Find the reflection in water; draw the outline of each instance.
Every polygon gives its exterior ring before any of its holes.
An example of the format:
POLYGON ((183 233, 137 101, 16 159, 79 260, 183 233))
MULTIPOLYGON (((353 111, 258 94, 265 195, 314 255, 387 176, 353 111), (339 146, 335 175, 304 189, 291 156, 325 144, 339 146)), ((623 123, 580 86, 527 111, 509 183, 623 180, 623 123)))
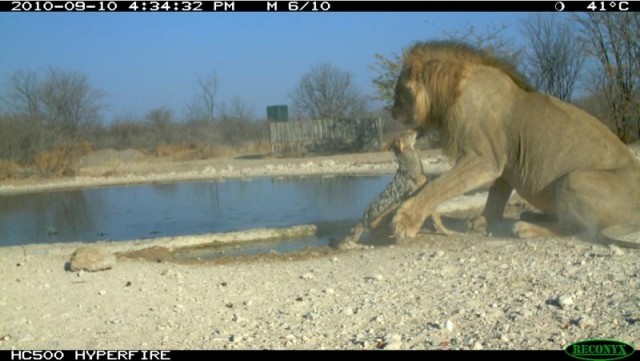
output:
POLYGON ((17 196, 0 196, 0 245, 35 243, 44 243, 66 241, 70 235, 91 233, 95 229, 100 228, 100 223, 103 218, 102 211, 105 208, 90 206, 94 204, 100 204, 104 201, 99 193, 88 193, 77 191, 56 192, 29 194, 17 196))
POLYGON ((129 240, 133 239, 233 231, 261 227, 283 227, 299 224, 358 219, 370 201, 383 190, 391 177, 387 176, 364 177, 315 177, 261 178, 250 180, 237 180, 144 185, 0 196, 0 246, 39 243, 76 241, 91 242, 102 240, 129 240), (54 227, 57 233, 50 232, 54 227))

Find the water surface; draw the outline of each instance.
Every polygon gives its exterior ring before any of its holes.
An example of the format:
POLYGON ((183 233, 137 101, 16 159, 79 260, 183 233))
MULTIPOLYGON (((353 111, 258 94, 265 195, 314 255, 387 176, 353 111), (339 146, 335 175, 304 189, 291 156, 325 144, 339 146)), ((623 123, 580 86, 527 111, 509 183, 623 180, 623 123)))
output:
MULTIPOLYGON (((310 177, 260 178, 248 180, 236 180, 155 184, 72 190, 0 196, 0 246, 79 241, 88 243, 103 240, 115 241, 172 236, 226 232, 262 227, 283 227, 300 224, 313 224, 336 225, 335 229, 340 233, 361 216, 366 206, 384 189, 391 176, 314 176, 310 177)), ((325 230, 318 237, 329 237, 332 233, 325 230)), ((320 239, 321 243, 326 243, 326 239, 320 239)))

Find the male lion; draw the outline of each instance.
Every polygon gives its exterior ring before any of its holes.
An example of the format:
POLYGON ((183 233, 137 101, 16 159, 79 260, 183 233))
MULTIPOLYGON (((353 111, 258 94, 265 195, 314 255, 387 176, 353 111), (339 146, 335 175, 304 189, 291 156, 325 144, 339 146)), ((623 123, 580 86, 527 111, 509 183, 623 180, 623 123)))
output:
POLYGON ((572 105, 535 91, 511 65, 504 61, 466 45, 453 42, 428 42, 415 45, 405 53, 403 68, 396 84, 392 117, 405 124, 413 124, 421 131, 431 128, 439 131, 445 154, 456 161, 453 168, 425 186, 400 206, 392 222, 395 236, 399 239, 414 237, 427 217, 445 200, 485 185, 490 185, 488 200, 478 221, 489 224, 501 219, 507 202, 514 189, 526 200, 549 216, 550 222, 536 224, 520 221, 513 226, 514 233, 521 237, 568 234, 586 232, 593 236, 606 227, 640 223, 640 165, 631 152, 610 130, 594 117, 572 105))

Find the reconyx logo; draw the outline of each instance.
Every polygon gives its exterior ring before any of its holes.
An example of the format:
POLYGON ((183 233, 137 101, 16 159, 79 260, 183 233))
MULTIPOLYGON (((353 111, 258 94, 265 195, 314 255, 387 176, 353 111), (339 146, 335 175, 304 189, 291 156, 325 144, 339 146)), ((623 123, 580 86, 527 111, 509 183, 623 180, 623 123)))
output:
POLYGON ((625 358, 631 355, 634 351, 633 346, 620 341, 604 339, 589 339, 580 341, 570 344, 565 348, 565 352, 569 355, 577 359, 592 361, 599 360, 617 360, 625 358))

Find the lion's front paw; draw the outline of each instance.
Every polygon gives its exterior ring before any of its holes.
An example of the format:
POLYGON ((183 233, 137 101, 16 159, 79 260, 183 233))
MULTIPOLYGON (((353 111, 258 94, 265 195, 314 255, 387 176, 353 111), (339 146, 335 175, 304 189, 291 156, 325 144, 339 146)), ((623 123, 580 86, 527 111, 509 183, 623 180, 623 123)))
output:
POLYGON ((411 208, 408 203, 407 205, 400 207, 392 221, 392 226, 394 233, 395 238, 400 242, 409 239, 414 238, 417 234, 421 227, 423 220, 411 210, 411 208))

